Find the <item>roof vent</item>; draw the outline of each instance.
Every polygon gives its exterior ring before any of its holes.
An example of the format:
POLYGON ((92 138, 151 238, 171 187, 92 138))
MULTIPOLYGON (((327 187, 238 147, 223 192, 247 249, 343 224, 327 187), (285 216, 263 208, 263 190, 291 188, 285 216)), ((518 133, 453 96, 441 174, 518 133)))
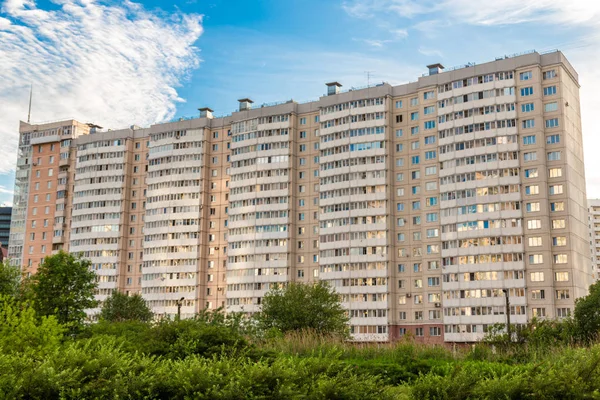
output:
POLYGON ((434 75, 443 72, 444 68, 444 67, 442 64, 438 63, 430 65, 427 66, 427 67, 429 71, 429 75, 434 75))
POLYGON ((250 110, 252 107, 252 103, 254 102, 250 99, 248 98, 238 99, 239 105, 239 111, 243 111, 250 110))
POLYGON ((213 111, 211 108, 207 107, 202 107, 204 108, 199 108, 200 114, 200 118, 209 118, 209 119, 213 118, 213 111))
POLYGON ((342 87, 342 85, 338 82, 329 82, 331 83, 326 83, 327 89, 327 94, 328 96, 338 94, 340 91, 340 87, 342 87))

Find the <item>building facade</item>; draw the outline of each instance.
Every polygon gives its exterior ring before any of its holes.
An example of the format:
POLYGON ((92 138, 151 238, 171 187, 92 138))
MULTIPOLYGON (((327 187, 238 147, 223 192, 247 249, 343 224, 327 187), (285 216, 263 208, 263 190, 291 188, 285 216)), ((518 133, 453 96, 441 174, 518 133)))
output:
POLYGON ((0 247, 7 249, 9 242, 10 224, 12 212, 12 207, 0 207, 0 247))
POLYGON ((586 294, 593 275, 590 257, 577 73, 560 52, 540 54, 536 52, 446 71, 437 63, 415 82, 394 87, 386 83, 342 92, 340 82, 327 83, 327 94, 312 103, 289 102, 253 107, 252 99, 239 99, 239 110, 226 117, 214 118, 210 108, 200 109, 200 117, 140 128, 100 132, 95 127, 70 121, 51 126, 21 125, 21 141, 10 248, 13 261, 32 272, 42 256, 60 248, 83 254, 98 273, 100 301, 115 290, 143 295, 157 314, 190 316, 204 308, 250 313, 258 311, 265 293, 277 284, 325 280, 339 293, 350 318, 350 329, 356 340, 387 341, 409 334, 424 342, 469 342, 481 339, 489 325, 506 322, 505 293, 509 294, 511 322, 522 325, 532 318, 562 318, 572 311, 575 299, 586 294), (60 168, 52 176, 53 160, 58 160, 60 168), (63 127, 61 134, 40 134, 63 127))
POLYGON ((588 199, 587 204, 588 205, 589 231, 590 255, 595 277, 596 280, 600 278, 600 199, 588 199))

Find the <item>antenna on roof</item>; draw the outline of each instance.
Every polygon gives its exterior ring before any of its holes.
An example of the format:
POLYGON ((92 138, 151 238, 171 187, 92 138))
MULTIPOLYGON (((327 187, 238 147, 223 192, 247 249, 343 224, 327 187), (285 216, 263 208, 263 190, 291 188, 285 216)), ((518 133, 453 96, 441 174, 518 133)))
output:
POLYGON ((31 110, 32 102, 32 90, 33 86, 31 83, 30 90, 29 108, 28 114, 27 123, 30 123, 31 110))

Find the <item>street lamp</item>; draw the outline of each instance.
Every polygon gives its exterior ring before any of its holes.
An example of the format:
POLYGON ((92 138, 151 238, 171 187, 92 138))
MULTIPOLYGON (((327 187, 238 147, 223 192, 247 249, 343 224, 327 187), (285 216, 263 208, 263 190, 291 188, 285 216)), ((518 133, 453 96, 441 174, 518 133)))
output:
POLYGON ((512 339, 510 329, 510 310, 509 293, 509 289, 502 289, 505 295, 506 321, 506 331, 508 335, 509 341, 512 339))
POLYGON ((177 301, 177 320, 179 321, 181 317, 181 312, 182 302, 186 299, 183 297, 177 301))

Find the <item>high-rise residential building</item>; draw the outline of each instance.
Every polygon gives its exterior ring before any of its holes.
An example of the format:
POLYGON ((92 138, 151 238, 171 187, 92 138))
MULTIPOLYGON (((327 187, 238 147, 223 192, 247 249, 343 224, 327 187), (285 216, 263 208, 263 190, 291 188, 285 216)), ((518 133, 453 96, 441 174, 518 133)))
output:
POLYGON ((157 314, 190 316, 205 308, 250 313, 258 311, 265 293, 276 284, 325 280, 338 292, 350 318, 351 332, 356 340, 385 341, 409 334, 424 342, 470 342, 482 338, 489 325, 506 322, 505 292, 510 300, 511 322, 522 325, 533 318, 562 318, 573 310, 575 299, 586 294, 593 275, 590 257, 577 74, 561 52, 532 53, 446 70, 439 64, 429 65, 429 72, 412 83, 396 86, 385 83, 343 92, 338 81, 326 84, 327 93, 315 102, 299 103, 292 101, 254 107, 251 98, 239 99, 239 110, 225 117, 213 117, 211 108, 200 108, 200 116, 157 125, 102 132, 96 127, 69 121, 47 126, 22 124, 10 250, 14 262, 33 270, 43 256, 62 248, 88 257, 98 275, 100 301, 115 290, 142 294, 157 314))
POLYGON ((8 248, 10 228, 11 217, 12 211, 12 207, 0 207, 0 247, 4 248, 8 248))
POLYGON ((589 232, 590 254, 595 279, 600 279, 600 199, 587 199, 587 206, 588 204, 589 232))

